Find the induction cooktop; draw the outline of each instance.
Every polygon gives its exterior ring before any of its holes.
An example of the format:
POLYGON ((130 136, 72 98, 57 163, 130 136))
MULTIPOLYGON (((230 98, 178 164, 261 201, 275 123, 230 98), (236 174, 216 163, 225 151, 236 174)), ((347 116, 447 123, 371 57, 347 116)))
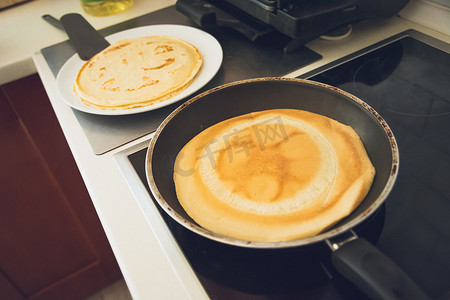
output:
MULTIPOLYGON (((400 167, 398 179, 385 203, 376 214, 355 229, 357 233, 370 241, 414 279, 432 299, 450 299, 450 207, 450 124, 450 45, 415 31, 406 31, 300 77, 321 82, 338 87, 355 95, 365 101, 381 114, 391 127, 397 140, 400 153, 400 167)), ((116 154, 119 167, 133 169, 123 172, 132 189, 139 184, 144 192, 135 194, 145 214, 148 207, 156 207, 168 230, 209 297, 215 299, 367 299, 366 295, 335 271, 330 262, 330 251, 325 244, 275 250, 249 249, 220 244, 192 233, 174 221, 161 210, 151 197, 145 174, 145 160, 148 141, 116 154)))

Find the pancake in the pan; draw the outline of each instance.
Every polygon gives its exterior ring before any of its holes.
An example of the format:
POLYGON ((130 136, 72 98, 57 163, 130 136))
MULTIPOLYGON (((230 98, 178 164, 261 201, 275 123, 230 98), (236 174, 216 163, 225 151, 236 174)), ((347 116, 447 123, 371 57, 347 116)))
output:
POLYGON ((115 110, 146 106, 166 100, 181 92, 188 87, 202 66, 202 57, 197 48, 191 44, 178 38, 166 36, 150 36, 123 40, 112 44, 85 63, 78 73, 74 85, 74 90, 80 97, 84 104, 100 109, 115 110))
POLYGON ((293 240, 313 236, 328 228, 352 212, 360 203, 369 191, 375 174, 375 170, 357 133, 350 127, 324 116, 305 111, 289 109, 280 109, 252 113, 226 120, 206 129, 189 141, 178 154, 174 167, 174 181, 178 200, 190 217, 200 225, 213 232, 242 240, 269 242, 293 240))

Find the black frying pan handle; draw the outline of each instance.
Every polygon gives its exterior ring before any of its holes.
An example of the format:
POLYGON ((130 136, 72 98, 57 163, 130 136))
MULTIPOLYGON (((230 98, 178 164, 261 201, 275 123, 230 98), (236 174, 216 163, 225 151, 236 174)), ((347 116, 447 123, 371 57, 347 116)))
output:
POLYGON ((413 281, 410 277, 384 254, 374 246, 366 240, 355 235, 355 238, 340 245, 334 244, 329 244, 333 251, 332 258, 332 262, 336 269, 344 276, 351 281, 370 297, 374 299, 417 300, 424 300, 429 298, 413 281))

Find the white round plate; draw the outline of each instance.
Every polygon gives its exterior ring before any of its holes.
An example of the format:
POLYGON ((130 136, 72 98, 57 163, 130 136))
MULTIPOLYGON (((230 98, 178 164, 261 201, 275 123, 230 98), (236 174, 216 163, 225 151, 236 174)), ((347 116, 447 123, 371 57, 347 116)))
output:
POLYGON ((190 43, 196 47, 202 55, 203 61, 202 67, 190 85, 180 93, 169 99, 158 103, 143 107, 121 110, 107 110, 99 109, 85 105, 78 96, 73 92, 73 84, 79 70, 86 62, 80 59, 78 54, 74 54, 61 68, 56 78, 58 91, 66 103, 78 110, 92 114, 107 115, 126 115, 139 113, 157 109, 172 104, 185 98, 198 90, 208 83, 215 75, 221 66, 223 57, 222 49, 218 41, 211 35, 201 30, 192 27, 179 25, 152 25, 148 26, 138 27, 112 34, 106 37, 107 41, 111 43, 128 38, 134 38, 146 36, 171 36, 180 38, 190 43))

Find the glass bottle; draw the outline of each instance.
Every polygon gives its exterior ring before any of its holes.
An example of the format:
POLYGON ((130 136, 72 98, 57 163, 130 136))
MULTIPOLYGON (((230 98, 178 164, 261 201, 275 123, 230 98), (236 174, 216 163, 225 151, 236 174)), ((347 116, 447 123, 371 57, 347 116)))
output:
POLYGON ((106 16, 118 13, 123 11, 129 8, 133 5, 133 0, 80 0, 82 7, 87 14, 94 16, 106 16))

